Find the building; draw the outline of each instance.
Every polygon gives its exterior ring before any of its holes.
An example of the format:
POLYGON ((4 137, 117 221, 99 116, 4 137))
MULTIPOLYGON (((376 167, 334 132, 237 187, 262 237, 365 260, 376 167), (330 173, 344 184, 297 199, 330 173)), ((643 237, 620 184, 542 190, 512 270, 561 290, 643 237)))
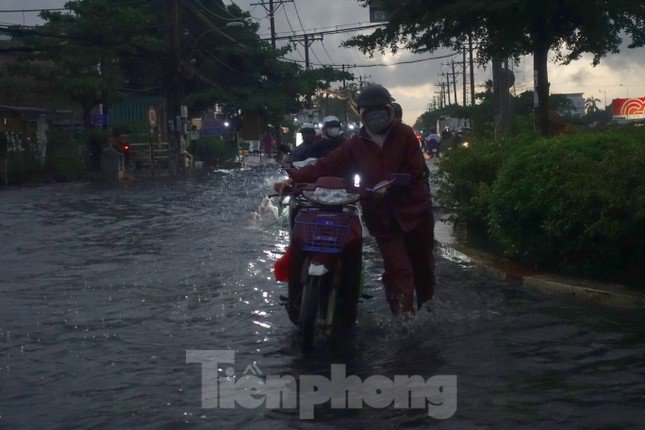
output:
POLYGON ((582 117, 585 113, 585 101, 583 95, 585 93, 567 93, 563 94, 560 94, 566 97, 571 101, 574 108, 573 110, 569 112, 569 115, 573 117, 582 117))

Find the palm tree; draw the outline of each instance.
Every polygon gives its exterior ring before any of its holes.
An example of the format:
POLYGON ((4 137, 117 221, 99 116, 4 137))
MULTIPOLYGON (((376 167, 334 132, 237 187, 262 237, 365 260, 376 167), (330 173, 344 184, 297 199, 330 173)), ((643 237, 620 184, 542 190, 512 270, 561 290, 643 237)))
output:
POLYGON ((586 113, 596 112, 599 110, 596 103, 600 103, 600 100, 592 96, 585 99, 585 103, 586 113))

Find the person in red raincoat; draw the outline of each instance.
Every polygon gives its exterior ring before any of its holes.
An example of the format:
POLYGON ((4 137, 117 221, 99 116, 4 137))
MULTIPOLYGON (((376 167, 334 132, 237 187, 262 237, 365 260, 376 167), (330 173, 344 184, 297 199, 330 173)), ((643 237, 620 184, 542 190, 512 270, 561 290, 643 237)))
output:
POLYGON ((394 172, 410 174, 410 184, 403 186, 390 185, 362 201, 363 218, 370 233, 375 237, 384 262, 383 282, 387 300, 393 313, 414 313, 414 296, 416 291, 417 304, 419 308, 433 297, 435 283, 433 250, 434 244, 434 223, 430 193, 424 181, 424 158, 414 131, 408 126, 396 120, 391 104, 393 100, 388 90, 380 85, 373 85, 364 89, 356 98, 363 126, 355 136, 313 165, 289 172, 290 178, 273 185, 280 194, 294 183, 311 183, 321 176, 353 177, 357 173, 361 179, 361 186, 371 188, 383 181, 389 180, 394 172))

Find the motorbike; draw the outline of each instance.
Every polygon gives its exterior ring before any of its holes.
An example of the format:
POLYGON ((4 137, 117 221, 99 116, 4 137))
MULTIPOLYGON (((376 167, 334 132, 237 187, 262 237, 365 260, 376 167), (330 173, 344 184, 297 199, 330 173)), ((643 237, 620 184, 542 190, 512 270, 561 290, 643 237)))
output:
POLYGON ((355 325, 358 302, 361 292, 362 230, 357 203, 362 195, 345 185, 343 178, 322 177, 314 184, 296 184, 290 195, 289 212, 291 231, 289 248, 287 254, 286 268, 289 296, 282 299, 291 321, 301 328, 303 348, 309 349, 313 346, 317 333, 323 333, 329 336, 342 333, 355 325))
POLYGON ((362 227, 357 203, 360 199, 393 183, 402 184, 409 183, 410 177, 406 174, 393 174, 390 180, 382 182, 373 188, 363 190, 346 184, 343 178, 331 177, 320 177, 315 184, 295 184, 289 196, 290 242, 287 252, 276 264, 276 279, 288 282, 289 296, 281 298, 291 321, 301 329, 303 349, 308 350, 313 346, 316 337, 320 334, 334 337, 343 335, 353 328, 356 323, 359 299, 362 295, 362 227))
POLYGON ((124 167, 125 171, 126 170, 132 171, 136 169, 136 161, 131 151, 130 146, 128 142, 122 139, 118 139, 115 143, 114 146, 118 152, 120 152, 123 157, 124 167))

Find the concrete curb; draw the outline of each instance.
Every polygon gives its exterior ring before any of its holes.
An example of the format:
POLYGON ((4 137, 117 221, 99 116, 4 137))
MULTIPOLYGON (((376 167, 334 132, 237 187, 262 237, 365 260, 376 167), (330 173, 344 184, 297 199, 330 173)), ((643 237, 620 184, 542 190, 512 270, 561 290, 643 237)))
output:
POLYGON ((553 293, 565 295, 611 307, 624 308, 645 308, 645 293, 629 289, 621 285, 586 280, 550 274, 541 273, 524 268, 511 261, 467 246, 461 243, 442 243, 437 241, 436 245, 440 253, 445 257, 454 261, 466 262, 475 265, 481 270, 499 279, 519 281, 525 286, 546 293, 553 293))

